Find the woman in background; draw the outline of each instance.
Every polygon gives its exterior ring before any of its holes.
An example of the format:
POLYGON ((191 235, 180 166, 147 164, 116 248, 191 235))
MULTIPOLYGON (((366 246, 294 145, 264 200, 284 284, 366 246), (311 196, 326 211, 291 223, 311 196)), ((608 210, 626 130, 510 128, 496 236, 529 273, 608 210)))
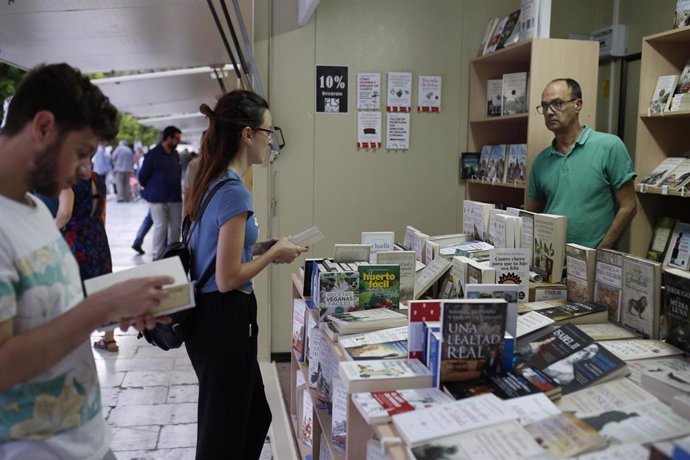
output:
POLYGON ((186 349, 199 380, 197 459, 218 458, 258 459, 271 421, 271 414, 266 398, 257 359, 257 306, 251 280, 272 262, 291 262, 308 248, 295 245, 285 238, 257 243, 259 228, 253 209, 251 194, 241 181, 253 164, 262 164, 268 152, 273 132, 268 104, 263 98, 249 91, 236 90, 222 96, 213 109, 203 103, 199 110, 209 118, 209 126, 202 142, 198 171, 185 203, 184 211, 196 226, 191 236, 192 272, 197 278, 210 266, 215 267, 215 274, 202 286, 197 286, 196 307, 186 333, 186 349), (200 206, 208 190, 224 179, 232 179, 218 190, 199 219, 200 206))
MULTIPOLYGON (((65 189, 60 192, 58 209, 55 221, 62 233, 78 263, 82 282, 91 278, 112 272, 112 261, 105 226, 106 192, 106 185, 102 178, 91 169, 90 159, 77 168, 78 181, 70 188, 65 189)), ((114 331, 110 330, 104 334, 103 338, 93 343, 94 348, 114 352, 119 350, 114 337, 114 331)))

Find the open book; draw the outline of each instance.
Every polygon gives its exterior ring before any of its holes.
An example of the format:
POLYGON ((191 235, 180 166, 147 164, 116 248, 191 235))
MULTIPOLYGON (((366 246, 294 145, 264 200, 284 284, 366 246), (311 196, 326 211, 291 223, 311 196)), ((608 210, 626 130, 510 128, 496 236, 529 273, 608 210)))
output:
MULTIPOLYGON (((170 276, 174 278, 173 283, 162 288, 170 294, 157 306, 148 311, 154 316, 166 315, 190 308, 195 306, 193 283, 189 282, 179 257, 173 258, 166 258, 129 269, 92 278, 84 281, 84 285, 87 295, 91 295, 102 290, 124 281, 136 278, 155 276, 170 276)), ((103 331, 113 329, 119 325, 119 320, 102 325, 99 330, 103 331)))

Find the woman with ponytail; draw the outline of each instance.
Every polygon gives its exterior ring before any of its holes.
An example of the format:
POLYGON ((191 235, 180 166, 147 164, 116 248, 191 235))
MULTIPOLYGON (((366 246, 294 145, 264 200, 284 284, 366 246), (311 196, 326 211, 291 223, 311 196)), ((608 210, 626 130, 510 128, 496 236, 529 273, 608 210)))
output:
POLYGON ((198 223, 191 236, 192 273, 201 274, 212 263, 216 271, 203 286, 197 286, 197 306, 188 331, 186 348, 199 381, 198 426, 196 459, 226 458, 255 459, 260 455, 271 420, 271 414, 266 398, 257 359, 257 307, 251 280, 272 262, 290 263, 308 248, 292 244, 286 237, 257 243, 259 228, 253 209, 251 194, 241 181, 252 165, 263 163, 269 150, 273 132, 268 104, 262 97, 250 91, 236 90, 222 96, 213 109, 203 103, 199 110, 209 118, 209 126, 203 138, 197 175, 185 204, 185 214, 198 223), (200 206, 207 192, 220 182, 231 178, 218 190, 199 220, 200 206))

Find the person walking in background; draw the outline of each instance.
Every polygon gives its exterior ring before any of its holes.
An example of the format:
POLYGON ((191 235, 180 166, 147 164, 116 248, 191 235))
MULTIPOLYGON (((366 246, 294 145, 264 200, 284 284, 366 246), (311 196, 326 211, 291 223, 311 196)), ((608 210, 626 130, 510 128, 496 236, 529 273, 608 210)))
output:
POLYGON ((139 172, 139 181, 143 189, 142 195, 150 204, 150 209, 153 222, 153 260, 160 258, 167 242, 179 241, 180 235, 182 203, 181 190, 181 167, 176 148, 181 139, 181 131, 173 126, 169 126, 164 129, 161 142, 144 156, 144 161, 139 172))
MULTIPOLYGON (((112 260, 105 227, 106 201, 106 186, 104 180, 88 165, 79 165, 76 172, 77 178, 76 183, 60 192, 58 213, 55 220, 73 254, 77 261, 82 282, 91 278, 112 272, 112 260)), ((105 332, 104 337, 93 344, 94 348, 115 352, 119 351, 114 337, 114 330, 105 332)))
POLYGON ((138 230, 134 241, 131 247, 140 255, 146 254, 142 246, 146 235, 149 231, 153 225, 153 220, 151 214, 151 210, 149 209, 138 230))
POLYGON ((107 184, 107 176, 112 170, 112 165, 109 157, 106 152, 105 144, 101 142, 98 147, 93 157, 92 164, 93 162, 93 171, 100 176, 103 182, 107 184))
POLYGON ((131 202, 131 191, 130 178, 134 170, 134 153, 125 140, 121 140, 112 153, 113 169, 116 181, 117 199, 118 202, 131 202))
MULTIPOLYGON (((156 321, 145 312, 168 296, 161 286, 174 282, 171 277, 163 276, 133 279, 103 290, 84 299, 78 265, 45 206, 26 191, 35 190, 53 197, 73 183, 78 165, 88 165, 99 141, 112 139, 117 134, 117 110, 87 76, 65 64, 39 66, 29 72, 20 84, 8 108, 6 122, 0 133, 0 215, 12 217, 0 220, 0 394, 0 459, 115 459, 110 447, 111 437, 103 415, 97 371, 88 339, 92 331, 100 325, 119 318, 136 318, 136 328, 153 327, 156 321)), ((130 325, 126 322, 120 326, 125 330, 130 325)))
POLYGON ((259 457, 271 420, 271 413, 266 398, 257 359, 257 306, 251 280, 272 262, 291 262, 308 248, 295 245, 285 238, 257 243, 259 228, 253 209, 251 194, 241 181, 252 165, 263 163, 269 149, 273 131, 267 102, 257 94, 242 90, 236 90, 222 96, 213 110, 204 103, 199 110, 209 118, 209 127, 202 141, 199 169, 185 204, 185 214, 195 221, 190 243, 192 262, 191 273, 201 276, 209 266, 216 269, 206 283, 197 287, 196 305, 186 340, 186 349, 199 381, 199 394, 196 459, 229 458, 255 459, 259 457), (209 190, 224 179, 230 179, 215 194, 199 220, 200 206, 209 190))

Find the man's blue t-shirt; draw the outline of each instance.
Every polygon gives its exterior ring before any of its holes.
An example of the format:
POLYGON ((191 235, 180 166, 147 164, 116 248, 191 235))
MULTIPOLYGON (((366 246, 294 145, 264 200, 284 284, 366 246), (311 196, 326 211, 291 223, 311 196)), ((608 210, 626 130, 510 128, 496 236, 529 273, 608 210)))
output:
MULTIPOLYGON (((252 247, 257 240, 259 232, 259 226, 253 211, 251 194, 234 171, 230 171, 212 182, 208 188, 206 193, 213 188, 215 184, 226 178, 234 178, 238 181, 232 181, 225 184, 218 190, 206 209, 200 221, 191 223, 194 228, 190 243, 193 267, 193 272, 197 278, 201 276, 216 255, 220 228, 229 220, 239 214, 246 212, 248 217, 245 226, 244 244, 241 261, 243 263, 251 261, 253 257, 252 247)), ((200 288, 200 292, 212 292, 218 290, 215 275, 211 275, 208 281, 200 288)), ((237 288, 247 292, 253 292, 252 280, 237 288)))

